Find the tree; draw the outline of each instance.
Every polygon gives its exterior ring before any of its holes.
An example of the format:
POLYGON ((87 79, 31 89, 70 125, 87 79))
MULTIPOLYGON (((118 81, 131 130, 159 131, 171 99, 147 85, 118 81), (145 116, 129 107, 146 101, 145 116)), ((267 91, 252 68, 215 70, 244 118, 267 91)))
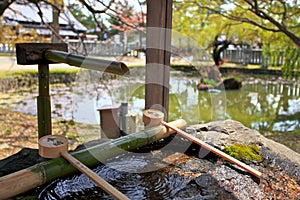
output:
POLYGON ((268 47, 263 49, 272 50, 277 53, 284 50, 285 60, 283 69, 286 75, 291 75, 294 68, 300 68, 300 28, 299 18, 300 16, 300 5, 297 1, 275 0, 266 0, 262 1, 254 0, 239 0, 235 1, 231 0, 227 0, 225 3, 232 6, 232 9, 224 6, 218 6, 217 3, 221 3, 223 1, 215 1, 203 6, 199 3, 194 2, 198 7, 206 9, 211 12, 218 14, 227 19, 234 21, 248 24, 261 29, 259 37, 261 38, 264 45, 268 47))
POLYGON ((142 38, 145 34, 146 18, 146 14, 141 11, 136 11, 134 7, 126 0, 122 2, 120 1, 115 3, 115 10, 114 15, 110 17, 108 21, 110 22, 111 33, 116 34, 120 33, 121 35, 121 42, 123 43, 123 47, 124 47, 123 51, 126 51, 127 42, 129 41, 128 37, 133 32, 137 32, 139 39, 139 48, 142 49, 142 38))
MULTIPOLYGON (((278 54, 283 50, 285 53, 285 67, 286 71, 290 71, 296 67, 300 67, 300 25, 299 21, 300 13, 300 5, 298 0, 204 0, 200 1, 196 0, 184 0, 174 1, 174 10, 173 17, 174 21, 173 28, 178 31, 188 36, 189 39, 196 40, 202 47, 208 47, 213 41, 215 36, 224 34, 228 38, 237 38, 241 41, 252 42, 259 42, 268 47, 263 49, 270 49, 269 54, 278 54)), ((105 30, 103 22, 108 17, 112 23, 111 27, 118 31, 141 30, 140 26, 145 24, 144 17, 144 13, 137 14, 133 12, 132 8, 128 7, 130 1, 126 0, 97 0, 93 1, 81 0, 77 0, 83 7, 90 11, 94 21, 101 30, 105 30)), ((3 0, 0 4, 0 14, 11 4, 14 0, 3 0)), ((142 7, 146 0, 135 0, 142 7)), ((47 1, 45 0, 28 0, 36 3, 40 1, 47 1)), ((48 3, 52 3, 57 0, 47 0, 48 3)), ((189 50, 190 42, 187 42, 189 50)))
POLYGON ((63 5, 63 0, 47 0, 52 6, 52 22, 51 26, 56 32, 56 34, 53 34, 52 37, 52 42, 54 43, 58 43, 60 41, 59 32, 60 27, 59 24, 59 16, 62 8, 64 4, 63 5))
MULTIPOLYGON (((274 0, 265 0, 261 1, 255 0, 205 0, 201 1, 191 0, 184 0, 176 3, 179 9, 174 9, 175 15, 180 15, 180 23, 175 21, 175 24, 186 23, 184 26, 188 28, 184 32, 189 31, 198 24, 202 24, 199 32, 197 29, 198 34, 210 41, 212 41, 215 35, 225 34, 227 38, 236 38, 240 41, 248 41, 252 43, 256 43, 259 42, 268 47, 263 49, 270 49, 270 53, 275 53, 279 54, 281 51, 285 51, 285 55, 284 70, 288 72, 292 71, 296 67, 300 68, 299 64, 300 62, 300 25, 299 21, 300 13, 300 6, 298 1, 274 0), (188 22, 189 14, 192 21, 188 22), (183 13, 189 13, 186 15, 183 13)), ((200 44, 204 43, 203 39, 198 39, 200 44)))
POLYGON ((83 6, 76 2, 69 5, 68 4, 68 8, 77 20, 81 22, 83 25, 89 29, 95 29, 95 21, 93 17, 90 13, 85 14, 83 11, 83 6))
POLYGON ((145 13, 136 11, 133 6, 129 4, 130 3, 126 0, 123 2, 120 1, 115 3, 115 13, 109 20, 110 23, 111 21, 111 28, 115 29, 122 32, 129 32, 133 30, 143 30, 145 27, 145 20, 146 16, 145 13))
POLYGON ((212 13, 217 14, 230 20, 238 22, 246 23, 274 33, 282 33, 288 37, 296 46, 300 47, 300 32, 299 30, 300 26, 299 22, 300 12, 299 10, 300 6, 297 1, 275 0, 266 0, 262 1, 254 0, 218 0, 212 1, 209 0, 205 1, 187 1, 187 2, 195 5, 201 9, 204 9, 212 13))

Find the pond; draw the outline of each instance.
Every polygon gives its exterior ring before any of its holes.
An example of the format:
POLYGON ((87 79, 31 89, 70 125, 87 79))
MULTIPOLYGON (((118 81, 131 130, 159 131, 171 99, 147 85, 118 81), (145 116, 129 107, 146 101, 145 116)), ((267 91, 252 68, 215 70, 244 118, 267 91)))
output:
MULTIPOLYGON (((198 75, 171 70, 169 106, 169 120, 181 118, 185 119, 190 124, 204 123, 214 120, 232 119, 239 121, 247 127, 261 131, 291 131, 300 129, 300 84, 296 81, 287 81, 279 77, 257 77, 243 76, 243 87, 239 90, 235 90, 219 91, 215 90, 209 91, 199 91, 196 89, 201 77, 198 75)), ((140 120, 144 106, 144 96, 145 92, 144 81, 145 68, 141 67, 132 69, 130 77, 122 77, 109 75, 85 70, 78 72, 75 83, 68 85, 55 85, 51 86, 52 116, 87 124, 99 124, 100 118, 97 109, 109 106, 118 106, 123 102, 128 102, 128 106, 129 112, 138 112, 140 120)), ((0 106, 31 114, 36 115, 36 104, 37 88, 32 89, 11 91, 5 94, 1 94, 0 102, 0 106)))

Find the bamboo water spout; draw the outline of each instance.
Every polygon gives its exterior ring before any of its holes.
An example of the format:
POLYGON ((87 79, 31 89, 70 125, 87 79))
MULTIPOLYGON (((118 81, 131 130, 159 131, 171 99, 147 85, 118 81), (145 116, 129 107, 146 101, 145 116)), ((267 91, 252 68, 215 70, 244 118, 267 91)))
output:
POLYGON ((107 60, 96 58, 87 57, 65 52, 54 50, 47 50, 45 53, 45 58, 50 61, 54 62, 65 63, 70 65, 84 68, 89 69, 106 72, 120 75, 124 75, 129 74, 129 70, 125 64, 121 62, 107 60))
POLYGON ((86 57, 68 53, 67 52, 68 49, 67 44, 61 43, 20 43, 16 45, 16 51, 17 63, 23 65, 29 65, 38 64, 39 89, 39 93, 37 105, 38 117, 38 134, 40 138, 46 135, 52 135, 51 110, 51 101, 49 91, 50 73, 49 68, 49 64, 58 63, 66 63, 75 66, 90 69, 106 72, 120 75, 124 75, 129 74, 129 69, 124 63, 120 62, 106 60, 86 57))
MULTIPOLYGON (((70 175, 78 171, 76 168, 63 158, 59 157, 45 162, 40 163, 26 169, 1 177, 0 178, 0 199, 6 199, 18 195, 43 184, 64 176, 70 175)), ((119 138, 77 152, 71 153, 71 155, 88 167, 94 166, 100 162, 130 150, 132 150, 146 145, 158 140, 166 137, 175 132, 166 128, 165 126, 157 126, 119 138)), ((170 123, 171 125, 182 129, 186 126, 186 122, 183 120, 177 120, 170 123)))

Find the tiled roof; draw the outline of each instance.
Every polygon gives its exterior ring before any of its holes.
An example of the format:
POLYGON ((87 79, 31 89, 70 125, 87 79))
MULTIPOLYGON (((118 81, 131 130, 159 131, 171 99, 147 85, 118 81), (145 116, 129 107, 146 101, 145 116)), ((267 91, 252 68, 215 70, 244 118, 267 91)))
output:
MULTIPOLYGON (((6 9, 3 15, 3 16, 5 20, 6 21, 10 23, 15 22, 24 23, 42 23, 42 21, 39 15, 38 14, 39 10, 38 9, 34 4, 21 2, 19 1, 20 2, 15 2, 10 5, 8 9, 6 9)), ((84 26, 78 21, 75 18, 67 8, 63 8, 63 12, 60 13, 59 22, 60 25, 66 27, 74 26, 74 28, 78 31, 87 31, 87 28, 84 26)), ((52 7, 49 5, 45 3, 41 2, 39 5, 43 14, 43 19, 45 23, 51 23, 52 21, 52 7)))

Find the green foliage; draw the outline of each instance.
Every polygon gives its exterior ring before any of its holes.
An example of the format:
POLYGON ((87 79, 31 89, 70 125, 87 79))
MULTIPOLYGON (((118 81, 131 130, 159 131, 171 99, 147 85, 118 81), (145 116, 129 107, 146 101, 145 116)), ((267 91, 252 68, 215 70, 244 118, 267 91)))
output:
POLYGON ((238 145, 227 146, 224 148, 224 152, 233 157, 241 161, 246 163, 250 163, 254 161, 256 162, 260 162, 262 161, 262 157, 261 155, 258 147, 253 145, 248 146, 240 144, 236 144, 238 145))
POLYGON ((83 12, 83 10, 82 6, 76 3, 75 3, 71 6, 70 10, 71 12, 77 20, 83 24, 86 28, 90 29, 94 29, 95 27, 95 21, 92 15, 90 14, 88 15, 83 12))
POLYGON ((180 101, 177 96, 176 94, 172 94, 172 92, 169 96, 169 114, 168 118, 169 116, 169 121, 173 121, 179 118, 182 118, 182 107, 180 101))
POLYGON ((222 17, 210 13, 200 8, 194 4, 190 3, 178 3, 174 2, 173 13, 173 21, 172 28, 176 32, 180 33, 179 37, 183 36, 188 37, 190 41, 181 41, 180 47, 186 49, 194 45, 200 47, 206 48, 211 44, 214 39, 215 35, 221 33, 222 17))
MULTIPOLYGON (((225 35, 227 39, 231 39, 236 43, 263 44, 264 48, 263 53, 265 57, 269 58, 269 63, 277 65, 277 60, 272 58, 276 58, 276 55, 283 54, 285 62, 283 68, 286 75, 291 75, 293 70, 300 68, 299 63, 299 54, 300 38, 299 19, 300 15, 299 6, 291 1, 261 1, 256 5, 257 1, 235 0, 217 0, 213 1, 209 0, 198 1, 194 0, 191 1, 183 0, 174 3, 173 16, 173 29, 192 40, 192 43, 198 48, 206 48, 210 47, 216 35, 225 35)), ((174 44, 184 48, 188 48, 183 45, 190 46, 187 43, 183 44, 174 44)))
POLYGON ((213 86, 217 86, 217 82, 214 80, 206 78, 204 78, 203 81, 203 83, 209 85, 213 86))
POLYGON ((231 75, 230 75, 227 77, 225 78, 233 78, 234 79, 238 82, 242 82, 244 80, 242 78, 237 76, 231 75))
POLYGON ((286 48, 285 53, 285 60, 283 68, 283 72, 284 76, 291 78, 295 69, 300 69, 300 49, 298 48, 294 48, 289 46, 289 47, 286 48))

